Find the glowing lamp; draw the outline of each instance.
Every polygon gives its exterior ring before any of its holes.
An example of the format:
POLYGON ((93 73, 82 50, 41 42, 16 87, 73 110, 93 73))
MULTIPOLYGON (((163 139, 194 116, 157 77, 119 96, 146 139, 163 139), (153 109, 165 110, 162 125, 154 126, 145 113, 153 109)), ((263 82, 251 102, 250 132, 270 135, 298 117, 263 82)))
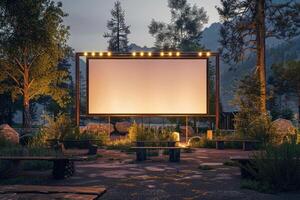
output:
POLYGON ((95 56, 95 52, 91 52, 93 53, 90 55, 95 56))
POLYGON ((207 52, 206 55, 208 57, 212 54, 209 52, 207 52))
POLYGON ((99 56, 103 56, 103 53, 101 52, 99 52, 99 56))
POLYGON ((140 52, 140 56, 144 56, 144 52, 140 52))
POLYGON ((152 56, 152 53, 150 52, 148 52, 148 56, 152 56))
POLYGON ((160 56, 164 56, 164 52, 162 52, 161 51, 160 56))
POLYGON ((87 56, 89 54, 86 52, 84 52, 84 56, 87 56))
POLYGON ((172 56, 172 52, 169 52, 168 55, 171 56, 172 56))
POLYGON ((136 56, 136 52, 132 52, 132 56, 136 56))
POLYGON ((180 56, 180 52, 178 52, 177 51, 176 56, 180 56))
POLYGON ((107 56, 111 56, 113 54, 111 52, 107 52, 107 56))
POLYGON ((200 52, 199 51, 198 56, 202 56, 202 52, 200 52))

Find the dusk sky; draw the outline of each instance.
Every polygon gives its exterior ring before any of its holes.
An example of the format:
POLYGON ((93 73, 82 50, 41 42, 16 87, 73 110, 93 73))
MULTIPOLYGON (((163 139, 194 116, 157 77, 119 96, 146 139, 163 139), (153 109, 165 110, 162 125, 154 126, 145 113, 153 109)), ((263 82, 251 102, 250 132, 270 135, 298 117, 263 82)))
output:
MULTIPOLYGON (((65 20, 65 24, 70 26, 70 32, 71 34, 69 44, 77 51, 95 51, 106 50, 107 46, 107 40, 103 37, 103 33, 107 31, 106 24, 108 19, 110 19, 110 12, 113 7, 115 0, 60 0, 63 4, 63 8, 69 15, 65 20)), ((153 46, 154 39, 148 32, 148 26, 151 20, 153 19, 165 22, 170 22, 170 11, 167 5, 168 0, 121 0, 122 7, 125 11, 126 23, 130 26, 131 33, 129 36, 129 43, 135 43, 141 46, 153 46)), ((209 26, 211 23, 219 21, 219 17, 215 8, 216 5, 219 5, 220 0, 188 0, 189 3, 204 7, 209 17, 209 23, 205 26, 209 26)))

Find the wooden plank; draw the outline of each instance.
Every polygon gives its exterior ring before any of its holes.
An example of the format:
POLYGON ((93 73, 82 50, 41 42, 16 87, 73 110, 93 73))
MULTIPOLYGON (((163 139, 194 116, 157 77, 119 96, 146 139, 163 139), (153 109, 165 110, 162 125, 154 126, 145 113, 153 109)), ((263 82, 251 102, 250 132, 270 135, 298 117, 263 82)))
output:
POLYGON ((226 142, 248 142, 259 143, 262 141, 256 140, 250 140, 236 139, 238 140, 232 139, 215 139, 210 141, 217 142, 223 142, 221 141, 226 142))
POLYGON ((86 187, 80 186, 55 186, 35 185, 3 185, 5 186, 0 186, 0 194, 15 193, 40 193, 44 194, 63 193, 78 194, 95 195, 99 196, 103 195, 106 191, 106 188, 101 187, 97 186, 90 186, 86 187))
POLYGON ((150 147, 147 146, 143 147, 131 147, 131 149, 189 149, 186 147, 150 147))
POLYGON ((76 157, 66 157, 46 156, 0 156, 0 160, 43 160, 47 161, 62 160, 79 161, 83 161, 88 159, 89 158, 88 156, 76 157))

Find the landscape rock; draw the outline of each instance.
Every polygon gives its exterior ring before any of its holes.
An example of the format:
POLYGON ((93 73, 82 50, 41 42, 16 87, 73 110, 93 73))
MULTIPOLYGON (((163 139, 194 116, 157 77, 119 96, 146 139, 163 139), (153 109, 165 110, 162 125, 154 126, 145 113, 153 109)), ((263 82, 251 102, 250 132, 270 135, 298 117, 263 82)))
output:
POLYGON ((112 133, 114 130, 114 128, 112 124, 104 123, 88 123, 86 126, 82 127, 80 127, 80 132, 88 131, 95 132, 99 132, 112 133))
POLYGON ((271 127, 274 129, 276 136, 276 141, 277 143, 281 143, 290 136, 295 135, 296 133, 296 128, 295 128, 290 120, 283 119, 279 118, 271 123, 271 127))
POLYGON ((17 130, 15 130, 7 124, 4 124, 0 125, 0 138, 3 138, 9 142, 13 144, 19 144, 19 134, 15 131, 17 130))
POLYGON ((117 131, 121 133, 127 133, 131 125, 131 123, 129 122, 117 122, 115 125, 117 131))

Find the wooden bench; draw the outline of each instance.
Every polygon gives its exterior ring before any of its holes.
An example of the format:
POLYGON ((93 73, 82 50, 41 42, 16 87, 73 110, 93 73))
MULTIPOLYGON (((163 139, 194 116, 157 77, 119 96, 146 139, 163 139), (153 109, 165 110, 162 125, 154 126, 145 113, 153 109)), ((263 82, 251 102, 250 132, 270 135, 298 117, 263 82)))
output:
POLYGON ((254 170, 257 170, 251 165, 253 165, 252 163, 252 159, 248 156, 232 156, 234 157, 230 157, 230 161, 231 160, 238 163, 238 164, 240 168, 241 173, 241 177, 244 179, 252 179, 254 178, 252 174, 246 169, 250 167, 254 170))
POLYGON ((72 144, 78 144, 83 146, 87 148, 88 150, 88 155, 96 155, 97 153, 97 149, 98 149, 97 145, 94 145, 93 142, 97 141, 101 141, 99 140, 92 139, 80 140, 65 140, 53 139, 49 139, 48 142, 50 142, 50 146, 55 148, 61 145, 62 145, 63 150, 64 149, 66 145, 67 147, 71 145, 72 144))
POLYGON ((216 149, 223 150, 225 147, 225 142, 242 142, 243 146, 242 148, 244 151, 248 151, 256 149, 255 148, 255 146, 258 142, 259 143, 261 142, 257 140, 243 139, 213 139, 215 140, 211 140, 214 141, 216 144, 216 149))
POLYGON ((162 149, 165 150, 169 150, 169 161, 172 162, 179 162, 180 160, 180 150, 182 149, 186 149, 186 147, 164 147, 160 146, 160 147, 143 146, 141 147, 132 147, 130 148, 136 151, 136 160, 139 161, 143 161, 147 159, 147 150, 153 150, 157 149, 158 150, 162 149))
POLYGON ((0 156, 0 160, 4 160, 11 161, 14 165, 18 165, 22 161, 28 160, 43 161, 48 161, 53 162, 53 166, 52 173, 54 179, 64 179, 64 178, 72 176, 75 172, 75 166, 74 161, 83 161, 88 159, 88 157, 75 157, 55 156, 0 156))

